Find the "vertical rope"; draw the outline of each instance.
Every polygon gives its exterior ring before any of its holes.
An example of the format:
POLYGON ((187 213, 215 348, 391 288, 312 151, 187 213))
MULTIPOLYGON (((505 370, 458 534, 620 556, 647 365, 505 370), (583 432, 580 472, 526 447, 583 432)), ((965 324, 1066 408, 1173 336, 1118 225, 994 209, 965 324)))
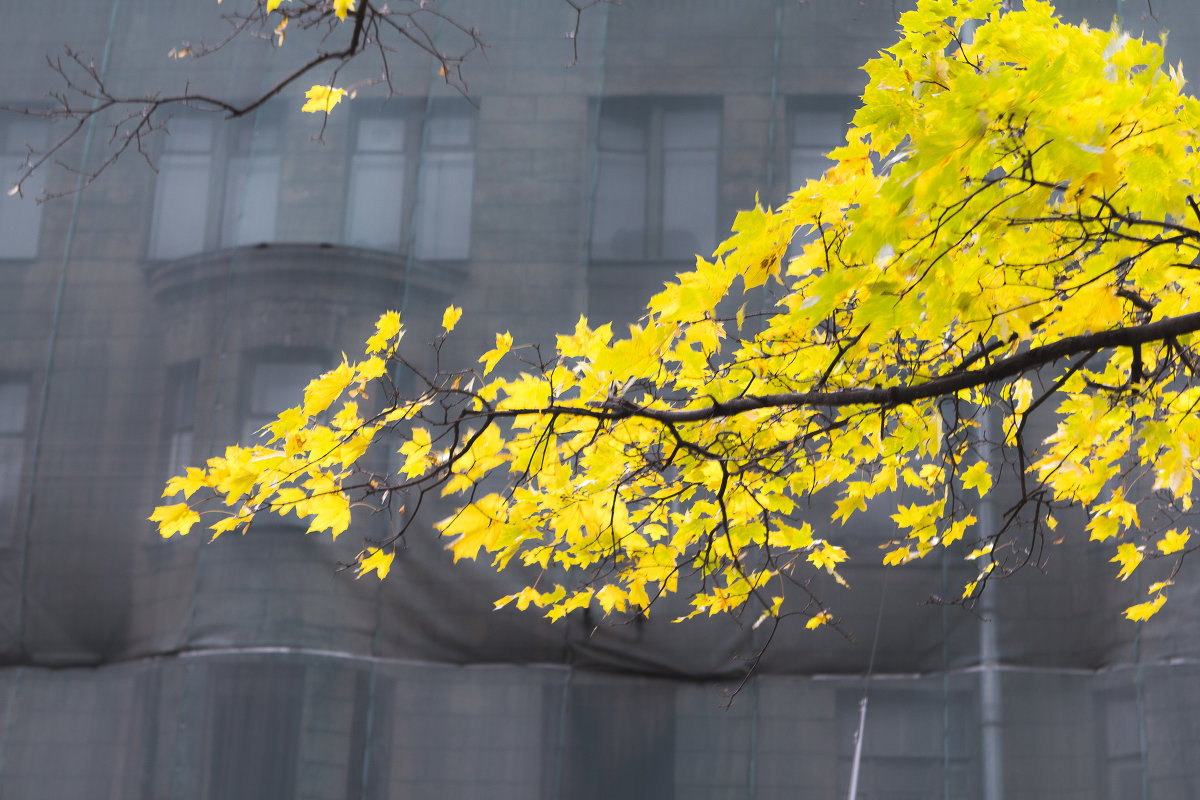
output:
MULTIPOLYGON (((948 607, 944 602, 941 607, 941 645, 942 673, 941 680, 943 711, 942 717, 943 727, 942 747, 943 753, 943 800, 950 800, 950 727, 949 678, 948 629, 948 607)), ((941 597, 945 598, 948 592, 948 568, 949 558, 947 550, 943 546, 941 557, 941 597)))
MULTIPOLYGON (((97 119, 95 113, 102 102, 98 97, 93 103, 85 139, 80 171, 72 199, 72 207, 65 240, 60 273, 56 288, 51 326, 44 365, 44 372, 33 439, 28 487, 22 514, 22 541, 16 616, 18 652, 28 658, 25 640, 25 596, 27 589, 27 573, 30 535, 34 510, 34 498, 40 466, 40 459, 46 420, 51 377, 54 365, 65 295, 65 291, 83 190, 87 183, 86 169, 89 161, 97 119)), ((114 0, 110 14, 109 27, 99 73, 101 81, 106 78, 121 4, 121 0, 114 0)))
POLYGON ((778 118, 778 108, 779 78, 781 58, 783 0, 777 0, 775 12, 775 37, 773 47, 773 57, 770 87, 770 114, 768 126, 766 193, 769 202, 777 201, 774 193, 775 175, 775 153, 778 118))
POLYGON ((863 694, 859 703, 860 711, 858 727, 855 736, 855 750, 852 765, 848 795, 848 800, 856 800, 857 790, 869 695, 870 682, 872 677, 885 602, 890 566, 885 568, 875 629, 869 659, 867 672, 864 678, 863 694))
POLYGON ((600 72, 599 83, 596 90, 597 100, 589 110, 588 128, 590 143, 589 164, 587 192, 584 210, 584 235, 582 256, 584 269, 581 296, 581 313, 586 314, 589 301, 589 283, 595 202, 598 189, 599 165, 599 125, 606 84, 610 10, 608 4, 602 4, 603 14, 600 30, 600 72))

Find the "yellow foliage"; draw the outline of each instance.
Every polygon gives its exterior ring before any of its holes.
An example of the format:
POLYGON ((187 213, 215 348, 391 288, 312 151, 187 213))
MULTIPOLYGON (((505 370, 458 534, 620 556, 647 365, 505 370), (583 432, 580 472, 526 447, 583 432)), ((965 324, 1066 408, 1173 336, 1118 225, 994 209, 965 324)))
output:
POLYGON ((463 313, 462 309, 453 305, 449 305, 444 311, 442 319, 442 327, 447 333, 452 332, 463 313))
POLYGON ((314 85, 306 93, 307 102, 302 106, 301 111, 315 113, 320 112, 328 114, 340 101, 346 93, 344 89, 327 86, 314 85))
POLYGON ((375 571, 380 580, 384 579, 390 570, 395 555, 394 550, 386 550, 382 548, 369 548, 359 555, 358 566, 358 573, 356 577, 360 578, 368 572, 375 571))
POLYGON ((1167 600, 1166 595, 1160 593, 1153 600, 1131 606, 1125 610, 1125 616, 1132 621, 1146 621, 1160 610, 1167 600))
POLYGON ((823 611, 811 617, 806 623, 805 627, 810 630, 816 629, 822 625, 829 623, 832 619, 832 615, 827 611, 823 611))
POLYGON ((1118 574, 1118 578, 1123 581, 1129 577, 1133 571, 1142 561, 1144 557, 1141 551, 1133 543, 1123 543, 1118 548, 1117 554, 1110 561, 1120 564, 1121 569, 1118 574))
POLYGON ((200 515, 184 503, 167 506, 162 506, 155 509, 149 520, 158 523, 158 529, 163 538, 169 538, 176 534, 185 535, 195 523, 200 522, 200 515))
POLYGON ((479 358, 479 362, 485 365, 483 373, 485 376, 491 372, 502 357, 510 351, 513 341, 511 334, 506 331, 504 334, 496 334, 495 343, 495 347, 479 358))
POLYGON ((1164 554, 1170 554, 1178 552, 1185 548, 1190 537, 1190 535, 1186 530, 1181 532, 1172 528, 1164 534, 1162 538, 1156 544, 1157 548, 1164 554))
MULTIPOLYGON (((192 508, 212 499, 229 509, 211 528, 216 533, 245 526, 263 510, 298 514, 314 530, 339 534, 351 524, 350 499, 388 507, 397 495, 459 492, 463 506, 436 525, 456 560, 487 552, 499 568, 513 560, 570 578, 548 593, 530 585, 499 602, 543 608, 552 620, 597 601, 603 613, 644 612, 660 595, 703 584, 686 616, 732 612, 757 603, 760 620, 787 618, 779 587, 823 569, 834 577, 847 552, 814 535, 812 508, 831 503, 830 521, 858 525, 861 511, 897 526, 880 534, 885 565, 901 565, 968 537, 981 543, 966 557, 981 568, 962 596, 971 600, 999 563, 1004 573, 1014 562, 1013 531, 980 530, 972 512, 982 497, 1000 505, 1020 477, 1028 501, 1014 520, 1066 536, 1055 515, 1073 504, 1088 513, 1087 536, 1112 548, 1123 581, 1150 555, 1176 555, 1187 550, 1189 532, 1171 530, 1143 549, 1127 540, 1142 526, 1138 506, 1156 493, 1187 511, 1200 465, 1200 386, 1193 386, 1195 324, 1165 336, 1128 337, 1142 325, 1174 325, 1196 311, 1195 198, 1200 181, 1200 103, 1181 93, 1182 74, 1162 70, 1162 49, 1115 33, 1060 23, 1045 2, 1000 14, 1000 0, 921 0, 901 18, 901 40, 867 63, 863 103, 825 175, 799 188, 776 210, 757 205, 737 215, 730 238, 648 300, 644 316, 624 333, 580 319, 549 354, 527 348, 502 378, 494 374, 514 342, 505 331, 472 369, 429 376, 417 397, 399 397, 391 384, 404 331, 396 311, 380 316, 361 362, 342 364, 307 384, 302 403, 266 426, 271 447, 235 447, 169 482, 165 494, 189 501, 154 511, 162 535, 185 534, 200 518, 192 508), (403 461, 386 474, 367 457, 372 443, 400 441, 403 461), (774 281, 777 303, 743 292, 774 281), (998 457, 982 460, 984 438, 998 457)), ((359 553, 358 573, 387 574, 395 540, 359 553)), ((345 90, 316 86, 303 108, 328 113, 345 90)), ((1151 600, 1126 610, 1129 619, 1148 620, 1167 600, 1160 581, 1151 600)), ((452 304, 443 312, 437 347, 455 330, 463 311, 452 304)), ((335 0, 333 12, 343 20, 355 3, 335 0)), ((806 622, 811 629, 832 621, 824 611, 806 622)))

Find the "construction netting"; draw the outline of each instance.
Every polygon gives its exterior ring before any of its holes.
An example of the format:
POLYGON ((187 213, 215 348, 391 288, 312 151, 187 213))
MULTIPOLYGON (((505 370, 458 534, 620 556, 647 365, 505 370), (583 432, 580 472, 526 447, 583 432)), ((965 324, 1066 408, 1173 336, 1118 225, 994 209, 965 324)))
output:
MULTIPOLYGON (((975 573, 956 551, 898 568, 881 567, 879 546, 895 527, 884 512, 827 531, 850 551, 849 590, 823 585, 847 632, 785 624, 774 634, 730 615, 673 624, 682 604, 624 620, 581 611, 558 623, 492 603, 525 585, 526 576, 452 558, 429 524, 449 508, 430 508, 383 582, 340 569, 387 521, 363 515, 342 538, 304 534, 293 518, 257 522, 248 535, 161 541, 147 520, 167 477, 246 438, 299 396, 307 380, 358 350, 381 311, 398 308, 409 329, 404 356, 418 366, 449 302, 466 312, 442 359, 468 366, 500 330, 523 342, 550 342, 580 317, 631 322, 655 289, 721 240, 739 208, 778 201, 815 173, 841 137, 866 79, 858 67, 893 40, 904 4, 879 0, 631 0, 574 11, 571 3, 435 3, 446 16, 421 15, 421 4, 398 3, 440 53, 467 51, 473 27, 489 46, 465 61, 461 92, 417 45, 378 57, 345 67, 336 80, 359 91, 325 121, 300 111, 305 86, 332 80, 323 67, 236 120, 199 101, 162 108, 148 119, 166 130, 127 137, 143 106, 125 104, 80 120, 81 129, 17 195, 0 199, 0 798, 758 798, 831 797, 884 798, 1192 798, 1200 796, 1200 584, 1183 576, 1152 625, 1122 621, 1121 610, 1146 594, 1136 579, 1118 584, 1108 552, 1087 546, 1083 518, 1060 520, 1065 537, 1037 568, 994 583, 975 611, 945 605, 975 573)), ((224 5, 194 0, 48 0, 11 14, 1 35, 5 106, 41 111, 65 91, 77 105, 190 92, 242 106, 268 93, 320 49, 338 48, 342 31, 289 31, 283 47, 245 35, 197 60, 229 34, 224 5)), ((1059 6, 1065 17, 1167 39, 1168 59, 1190 69, 1200 43, 1200 6, 1187 0, 1079 0, 1059 6)), ((29 148, 43 154, 73 125, 9 111, 0 115, 4 176, 15 180, 29 148)), ((813 524, 829 525, 826 500, 812 503, 813 524)))

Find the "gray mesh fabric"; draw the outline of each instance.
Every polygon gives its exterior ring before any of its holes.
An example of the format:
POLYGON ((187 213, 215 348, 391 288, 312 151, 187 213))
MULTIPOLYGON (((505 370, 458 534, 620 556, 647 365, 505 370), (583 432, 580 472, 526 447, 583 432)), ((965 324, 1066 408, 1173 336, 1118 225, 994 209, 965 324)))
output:
MULTIPOLYGON (((377 85, 336 109, 323 132, 294 87, 235 124, 182 107, 145 149, 156 170, 129 151, 79 194, 80 176, 54 169, 29 188, 65 195, 48 203, 0 199, 0 676, 0 798, 777 798, 846 796, 864 687, 869 695, 858 798, 974 797, 1167 799, 1200 797, 1198 584, 1183 577, 1154 623, 1138 627, 1118 618, 1145 588, 1115 581, 1107 554, 1083 544, 1082 519, 1062 519, 1067 539, 1051 553, 1046 576, 1031 569, 995 586, 986 618, 926 601, 955 594, 972 575, 957 554, 885 572, 876 549, 892 523, 880 513, 831 532, 851 550, 850 591, 820 585, 855 638, 784 626, 743 683, 767 636, 741 619, 671 623, 683 606, 667 604, 642 622, 578 613, 559 625, 491 603, 524 585, 525 576, 452 560, 429 526, 446 508, 432 508, 383 583, 338 570, 382 524, 363 516, 341 539, 302 534, 292 519, 258 523, 248 536, 160 542, 146 520, 168 475, 245 437, 298 394, 307 376, 359 348, 381 310, 401 309, 416 364, 450 301, 467 310, 444 357, 469 365, 497 330, 544 343, 581 316, 629 322, 652 291, 716 241, 756 193, 773 205, 821 165, 865 80, 858 66, 893 38, 901 2, 653 0, 587 9, 572 51, 566 4, 455 1, 441 7, 482 31, 491 48, 466 66, 470 103, 445 86, 427 55, 409 47, 390 56, 394 101, 377 85), (873 677, 864 681, 877 634, 873 677)), ((61 84, 43 60, 69 42, 115 93, 191 90, 247 101, 294 70, 315 43, 294 31, 281 49, 247 39, 202 60, 166 58, 169 48, 222 36, 217 4, 177 0, 46 1, 11 15, 3 30, 4 105, 38 108, 61 84)), ((1073 0, 1064 15, 1107 26, 1114 13, 1150 39, 1169 27, 1168 58, 1190 67, 1200 40, 1200 6, 1184 0, 1136 2, 1073 0)), ((3 175, 64 132, 15 113, 0 113, 3 175)), ((60 155, 93 170, 107 158, 112 116, 100 115, 60 155)), ((339 74, 342 86, 378 76, 375 62, 339 74)), ((454 29, 435 24, 438 46, 458 46, 454 29)), ((829 516, 815 498, 813 524, 829 516)))

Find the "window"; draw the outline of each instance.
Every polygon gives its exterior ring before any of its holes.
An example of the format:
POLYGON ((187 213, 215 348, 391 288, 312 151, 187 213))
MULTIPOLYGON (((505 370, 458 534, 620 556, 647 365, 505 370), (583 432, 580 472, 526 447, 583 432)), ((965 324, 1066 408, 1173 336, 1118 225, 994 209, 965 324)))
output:
POLYGON ((281 160, 278 150, 278 126, 271 121, 253 120, 226 122, 203 117, 187 117, 171 120, 157 164, 158 171, 148 256, 155 259, 182 258, 215 247, 231 247, 275 240, 281 160))
POLYGON ((44 170, 39 170, 23 185, 22 196, 6 194, 23 172, 23 165, 31 150, 38 151, 45 147, 46 125, 39 121, 18 121, 0 127, 0 142, 3 146, 1 173, 5 179, 0 197, 0 259, 31 259, 37 256, 42 207, 37 202, 44 189, 44 170))
POLYGON ((853 113, 854 99, 840 96, 798 98, 793 104, 791 116, 791 134, 789 152, 789 177, 791 190, 798 189, 811 179, 820 178, 833 162, 826 156, 830 151, 842 145, 853 113))
POLYGON ((168 374, 167 401, 165 424, 167 447, 167 476, 183 475, 187 466, 193 464, 193 456, 198 368, 198 361, 172 367, 168 374))
POLYGON ((223 213, 220 234, 221 247, 233 247, 275 240, 281 165, 281 157, 278 150, 279 128, 272 124, 260 124, 256 126, 242 125, 232 127, 224 188, 223 213))
POLYGON ((406 113, 400 104, 393 113, 364 116, 358 120, 351 159, 345 234, 346 244, 399 253, 411 244, 416 258, 430 260, 461 260, 469 257, 474 168, 474 115, 455 105, 435 105, 428 115, 406 113))
POLYGON ((636 260, 645 259, 690 260, 695 253, 710 253, 716 245, 720 108, 713 102, 669 102, 623 99, 602 101, 597 137, 597 172, 591 231, 591 257, 604 260, 636 260))
POLYGON ((252 364, 247 385, 247 400, 243 419, 242 442, 257 442, 256 432, 276 419, 280 411, 301 403, 303 389, 310 381, 326 371, 325 360, 311 353, 298 353, 293 357, 285 356, 262 358, 252 364))
POLYGON ((29 387, 25 380, 7 379, 0 376, 0 541, 11 541, 16 517, 25 443, 25 434, 29 387))

